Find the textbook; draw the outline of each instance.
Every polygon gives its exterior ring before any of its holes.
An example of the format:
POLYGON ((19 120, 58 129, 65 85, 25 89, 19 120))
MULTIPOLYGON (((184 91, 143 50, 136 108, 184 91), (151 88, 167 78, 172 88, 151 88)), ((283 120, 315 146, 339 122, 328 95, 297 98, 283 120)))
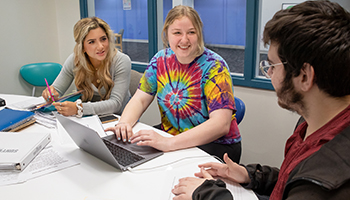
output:
POLYGON ((0 132, 0 170, 14 170, 21 171, 27 167, 28 165, 41 151, 51 140, 50 133, 40 132, 18 132, 14 133, 4 132, 0 132))
POLYGON ((34 113, 29 111, 24 111, 8 109, 4 108, 6 109, 0 110, 0 131, 5 132, 14 132, 19 130, 34 123, 35 122, 34 113))

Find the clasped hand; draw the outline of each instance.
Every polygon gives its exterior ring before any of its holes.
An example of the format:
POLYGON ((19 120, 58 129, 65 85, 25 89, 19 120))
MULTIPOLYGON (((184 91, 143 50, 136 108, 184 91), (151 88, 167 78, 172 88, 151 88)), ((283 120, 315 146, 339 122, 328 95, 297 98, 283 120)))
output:
POLYGON ((166 137, 164 137, 159 134, 153 130, 141 130, 135 133, 136 134, 133 133, 131 124, 123 122, 119 122, 115 127, 110 127, 104 130, 106 131, 110 131, 114 132, 118 140, 123 140, 121 141, 135 143, 140 146, 150 146, 164 152, 170 151, 170 145, 171 139, 166 137))

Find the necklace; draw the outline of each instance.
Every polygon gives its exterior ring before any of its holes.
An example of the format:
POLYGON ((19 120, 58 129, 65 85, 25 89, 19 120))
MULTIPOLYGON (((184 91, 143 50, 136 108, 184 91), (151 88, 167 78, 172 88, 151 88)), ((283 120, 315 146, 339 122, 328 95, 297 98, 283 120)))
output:
MULTIPOLYGON (((102 81, 98 78, 96 80, 97 85, 98 84, 102 81)), ((94 68, 97 74, 98 69, 99 68, 94 68)))

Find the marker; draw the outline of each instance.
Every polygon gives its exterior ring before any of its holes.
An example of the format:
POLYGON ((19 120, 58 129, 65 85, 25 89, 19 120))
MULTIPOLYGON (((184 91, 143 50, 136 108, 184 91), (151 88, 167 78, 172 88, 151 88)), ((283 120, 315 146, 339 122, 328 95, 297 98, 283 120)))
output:
POLYGON ((45 81, 49 92, 52 100, 54 103, 55 101, 52 94, 48 83, 45 77, 45 81))

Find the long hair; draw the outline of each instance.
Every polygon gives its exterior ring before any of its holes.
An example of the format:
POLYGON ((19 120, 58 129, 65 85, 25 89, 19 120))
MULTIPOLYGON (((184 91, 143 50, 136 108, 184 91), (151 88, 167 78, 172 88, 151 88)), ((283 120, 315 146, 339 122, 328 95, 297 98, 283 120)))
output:
POLYGON ((90 30, 93 30, 97 28, 102 28, 106 34, 108 39, 109 45, 109 49, 107 54, 105 60, 102 61, 101 66, 97 70, 97 78, 101 81, 98 87, 98 91, 100 95, 102 100, 109 99, 114 83, 111 77, 110 68, 113 58, 117 52, 114 45, 114 35, 112 31, 107 23, 101 19, 96 17, 82 19, 77 22, 74 27, 74 37, 76 44, 74 48, 74 56, 75 54, 74 62, 75 84, 78 90, 83 90, 82 100, 85 101, 91 100, 93 97, 93 90, 91 86, 92 82, 94 79, 94 73, 95 69, 92 65, 88 55, 84 51, 84 41, 90 30), (106 91, 105 95, 101 95, 100 91, 103 86, 106 91))
POLYGON ((184 17, 188 17, 192 23, 197 33, 198 39, 198 49, 196 53, 196 57, 197 56, 201 55, 204 51, 204 45, 203 32, 202 34, 203 28, 203 24, 197 12, 191 7, 182 5, 178 5, 171 9, 167 15, 166 19, 165 20, 162 32, 162 38, 163 44, 165 47, 169 47, 168 34, 168 29, 170 25, 174 23, 175 20, 184 17))

